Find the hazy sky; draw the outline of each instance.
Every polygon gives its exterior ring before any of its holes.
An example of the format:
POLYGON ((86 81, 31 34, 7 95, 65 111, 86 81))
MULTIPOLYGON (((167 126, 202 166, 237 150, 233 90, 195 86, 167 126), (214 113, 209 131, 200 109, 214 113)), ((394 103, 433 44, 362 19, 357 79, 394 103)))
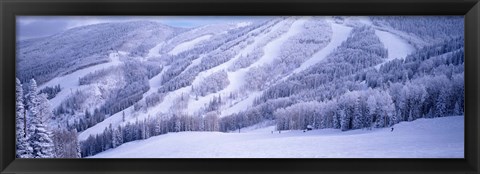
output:
POLYGON ((66 30, 72 28, 85 25, 110 22, 120 22, 144 20, 160 22, 171 26, 189 28, 203 25, 219 23, 226 23, 246 21, 264 18, 266 17, 232 16, 17 16, 17 36, 19 40, 40 37, 52 35, 66 30))

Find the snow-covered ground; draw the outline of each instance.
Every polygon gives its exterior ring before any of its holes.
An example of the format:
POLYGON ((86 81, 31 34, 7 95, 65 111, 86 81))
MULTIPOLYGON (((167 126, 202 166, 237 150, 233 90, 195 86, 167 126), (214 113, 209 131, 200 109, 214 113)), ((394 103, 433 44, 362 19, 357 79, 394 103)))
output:
POLYGON ((236 103, 222 111, 220 117, 227 116, 238 112, 246 109, 247 108, 252 106, 255 99, 256 98, 262 95, 262 91, 257 91, 255 92, 250 92, 249 96, 246 98, 236 103))
POLYGON ((160 56, 160 52, 161 48, 165 45, 165 42, 162 42, 156 45, 156 46, 149 50, 149 53, 147 54, 147 58, 154 57, 158 57, 160 56))
POLYGON ((251 22, 239 22, 241 23, 237 23, 236 26, 237 28, 241 27, 245 27, 250 25, 253 23, 251 22))
POLYGON ((387 31, 375 30, 375 33, 388 51, 388 56, 386 60, 382 63, 378 65, 375 66, 375 68, 379 69, 382 64, 391 60, 396 59, 405 59, 407 55, 411 54, 415 49, 412 45, 411 45, 405 40, 387 31))
POLYGON ((397 58, 403 59, 404 58, 415 50, 413 46, 412 46, 406 41, 398 36, 394 35, 389 32, 379 30, 375 30, 375 34, 379 37, 380 40, 388 50, 388 58, 389 60, 397 58))
POLYGON ((301 131, 273 131, 273 126, 238 133, 202 132, 189 132, 171 133, 124 144, 116 148, 97 154, 92 158, 464 158, 464 116, 453 116, 431 119, 420 119, 410 122, 403 122, 394 126, 394 132, 389 128, 385 128, 369 130, 355 130, 343 132, 337 129, 331 129, 317 130, 305 132, 301 131))
POLYGON ((61 90, 54 98, 50 99, 50 105, 52 109, 58 107, 64 99, 65 99, 77 90, 81 90, 86 88, 88 86, 79 86, 79 78, 84 76, 90 73, 104 69, 113 66, 117 66, 121 64, 119 56, 128 54, 124 52, 120 52, 118 53, 109 53, 110 62, 99 64, 75 71, 72 73, 63 76, 57 77, 40 86, 39 87, 39 91, 40 90, 48 86, 51 87, 60 84, 61 90))

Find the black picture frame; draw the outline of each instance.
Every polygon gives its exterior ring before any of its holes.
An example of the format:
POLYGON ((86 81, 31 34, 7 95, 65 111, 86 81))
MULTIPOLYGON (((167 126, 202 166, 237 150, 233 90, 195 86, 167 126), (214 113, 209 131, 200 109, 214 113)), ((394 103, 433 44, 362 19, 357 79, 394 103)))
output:
POLYGON ((480 4, 478 0, 201 0, 50 0, 0 0, 0 34, 1 42, 0 51, 1 55, 0 64, 0 173, 138 173, 457 173, 468 174, 479 173, 480 162, 479 127, 479 86, 480 30, 480 4), (325 15, 464 15, 465 21, 465 159, 460 159, 15 159, 15 101, 15 34, 16 28, 15 15, 169 15, 325 15))

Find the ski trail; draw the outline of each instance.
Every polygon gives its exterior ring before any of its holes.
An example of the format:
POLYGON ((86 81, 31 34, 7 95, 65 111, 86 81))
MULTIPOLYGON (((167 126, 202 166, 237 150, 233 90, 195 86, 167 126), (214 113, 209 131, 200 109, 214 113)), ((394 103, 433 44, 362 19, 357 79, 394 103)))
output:
MULTIPOLYGON (((280 50, 282 45, 285 41, 291 37, 301 33, 304 29, 303 25, 310 17, 303 17, 298 19, 291 25, 289 30, 278 38, 270 42, 263 48, 264 54, 261 58, 246 68, 240 69, 233 73, 229 73, 229 80, 234 82, 235 84, 229 86, 220 92, 228 95, 228 93, 238 89, 245 84, 244 76, 250 69, 250 68, 270 63, 274 60, 279 57, 280 50)), ((261 91, 256 91, 251 94, 246 98, 242 100, 228 108, 222 111, 222 116, 228 115, 239 111, 241 108, 245 108, 251 106, 255 97, 261 96, 261 91)))
MULTIPOLYGON (((187 113, 192 114, 196 112, 206 104, 210 101, 213 96, 218 96, 218 94, 224 95, 228 95, 229 93, 234 91, 238 89, 244 85, 244 74, 248 71, 249 67, 245 68, 239 69, 233 72, 227 70, 227 74, 230 84, 222 90, 199 98, 198 100, 190 101, 188 105, 187 113)), ((270 32, 262 35, 254 38, 254 42, 248 45, 243 49, 233 58, 226 62, 222 64, 200 73, 195 79, 192 84, 196 86, 206 77, 214 73, 222 70, 226 70, 235 62, 239 59, 241 55, 245 55, 253 51, 256 46, 263 40, 267 37, 269 33, 277 31, 286 21, 282 21, 272 27, 270 32)))
POLYGON ((149 50, 149 53, 147 54, 147 58, 155 57, 159 57, 160 55, 160 50, 165 44, 165 42, 162 42, 156 45, 156 46, 149 50))
POLYGON ((303 18, 296 20, 291 26, 289 31, 278 38, 269 43, 263 48, 264 52, 264 54, 259 60, 252 64, 249 68, 271 63, 274 60, 279 57, 281 46, 287 39, 300 33, 303 29, 303 24, 311 17, 303 17, 303 18))
POLYGON ((160 73, 150 79, 149 82, 150 89, 148 91, 143 94, 143 98, 142 99, 151 94, 158 91, 157 90, 162 86, 161 82, 163 74, 171 67, 169 66, 165 66, 160 73))
POLYGON ((287 76, 280 81, 282 81, 288 78, 291 74, 300 72, 314 65, 323 60, 347 39, 352 29, 351 27, 347 27, 347 26, 334 23, 331 19, 327 21, 331 24, 332 30, 332 35, 331 40, 328 44, 327 46, 320 50, 303 63, 288 76, 287 76))
MULTIPOLYGON (((230 84, 222 90, 218 91, 217 93, 213 93, 201 98, 197 101, 189 102, 188 111, 191 115, 203 106, 208 103, 213 96, 217 96, 219 94, 224 95, 229 95, 229 93, 237 90, 245 84, 244 76, 248 71, 252 67, 253 67, 272 62, 273 60, 277 58, 280 51, 280 47, 287 39, 300 33, 303 29, 303 24, 307 21, 309 17, 304 17, 294 21, 287 32, 283 34, 279 37, 267 43, 263 49, 264 55, 255 62, 249 66, 245 68, 239 69, 233 72, 229 72, 227 73, 230 84)), ((229 67, 233 63, 243 54, 247 54, 252 51, 260 40, 264 39, 268 34, 266 34, 261 37, 256 37, 254 43, 249 45, 240 53, 234 58, 220 66, 213 68, 206 72, 206 74, 210 74, 229 67)), ((246 103, 248 101, 254 101, 249 97, 236 104, 240 104, 243 106, 248 106, 252 102, 246 103)), ((275 31, 283 24, 279 23, 272 27, 271 33, 275 31)), ((229 109, 228 113, 232 112, 236 109, 229 109)), ((196 78, 196 80, 202 80, 200 78, 196 78)), ((192 83, 198 85, 199 81, 196 83, 192 83)))
POLYGON ((406 41, 398 36, 395 35, 389 32, 379 30, 375 30, 375 33, 388 51, 388 55, 386 60, 382 63, 375 66, 376 69, 378 70, 382 64, 395 59, 404 59, 416 49, 406 41))
POLYGON ((181 43, 176 46, 170 51, 167 53, 171 55, 176 55, 180 53, 191 49, 197 44, 205 40, 211 39, 212 35, 204 35, 202 36, 201 36, 192 40, 181 43))
POLYGON ((118 66, 122 63, 119 59, 120 55, 127 55, 123 52, 118 53, 109 53, 110 62, 99 64, 75 71, 72 73, 63 76, 57 77, 38 87, 39 91, 40 90, 48 86, 51 87, 60 84, 61 90, 55 97, 49 100, 51 109, 58 107, 64 99, 71 95, 72 91, 80 90, 85 89, 88 85, 79 86, 79 78, 93 72, 114 66, 118 66))

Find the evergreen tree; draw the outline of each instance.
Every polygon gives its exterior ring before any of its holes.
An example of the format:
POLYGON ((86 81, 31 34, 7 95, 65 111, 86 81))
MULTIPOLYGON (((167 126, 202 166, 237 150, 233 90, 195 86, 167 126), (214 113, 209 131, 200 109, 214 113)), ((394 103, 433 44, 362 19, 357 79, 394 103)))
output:
POLYGON ((19 158, 27 158, 31 157, 32 151, 32 149, 29 144, 27 140, 26 127, 26 117, 24 105, 23 100, 23 88, 21 83, 19 79, 17 77, 16 82, 16 157, 19 158))
POLYGON ((436 101, 436 113, 435 117, 442 117, 446 115, 447 113, 447 97, 448 93, 444 92, 441 92, 436 101))
POLYGON ((462 113, 463 115, 462 110, 460 106, 459 102, 456 102, 454 108, 454 114, 457 115, 462 115, 462 113))
POLYGON ((77 137, 78 137, 78 133, 76 129, 73 129, 73 137, 76 149, 75 148, 76 152, 76 158, 80 158, 82 157, 81 155, 81 151, 80 144, 77 137))
POLYGON ((350 122, 350 118, 346 115, 344 110, 342 109, 339 110, 340 125, 340 129, 343 131, 349 130, 350 128, 349 126, 350 122))
POLYGON ((112 147, 115 148, 123 143, 123 137, 121 131, 121 127, 119 126, 118 128, 113 130, 112 137, 113 135, 112 140, 112 147))
POLYGON ((32 123, 34 119, 38 114, 38 109, 39 103, 37 93, 37 85, 35 80, 33 79, 31 79, 29 85, 28 92, 26 96, 27 101, 26 102, 27 106, 26 125, 26 137, 31 137, 31 136, 35 131, 35 125, 32 123))
POLYGON ((36 128, 34 133, 30 139, 33 150, 33 157, 36 158, 53 158, 55 157, 53 149, 53 142, 51 138, 51 132, 47 131, 44 125, 40 123, 36 123, 36 128))
POLYGON ((53 118, 53 114, 50 108, 50 104, 48 98, 47 100, 48 95, 43 93, 38 95, 37 96, 39 100, 38 115, 42 123, 46 123, 49 119, 53 118))
POLYGON ((364 127, 365 117, 362 115, 360 107, 360 100, 358 97, 357 100, 354 105, 353 120, 353 129, 359 129, 364 127))
POLYGON ((32 158, 51 158, 55 157, 54 152, 54 147, 52 139, 51 140, 52 134, 46 128, 44 124, 44 120, 50 115, 48 100, 46 99, 46 95, 37 95, 37 87, 36 82, 33 78, 30 82, 30 85, 28 97, 28 111, 30 120, 30 125, 28 130, 30 134, 28 141, 32 147, 33 151, 32 158))

